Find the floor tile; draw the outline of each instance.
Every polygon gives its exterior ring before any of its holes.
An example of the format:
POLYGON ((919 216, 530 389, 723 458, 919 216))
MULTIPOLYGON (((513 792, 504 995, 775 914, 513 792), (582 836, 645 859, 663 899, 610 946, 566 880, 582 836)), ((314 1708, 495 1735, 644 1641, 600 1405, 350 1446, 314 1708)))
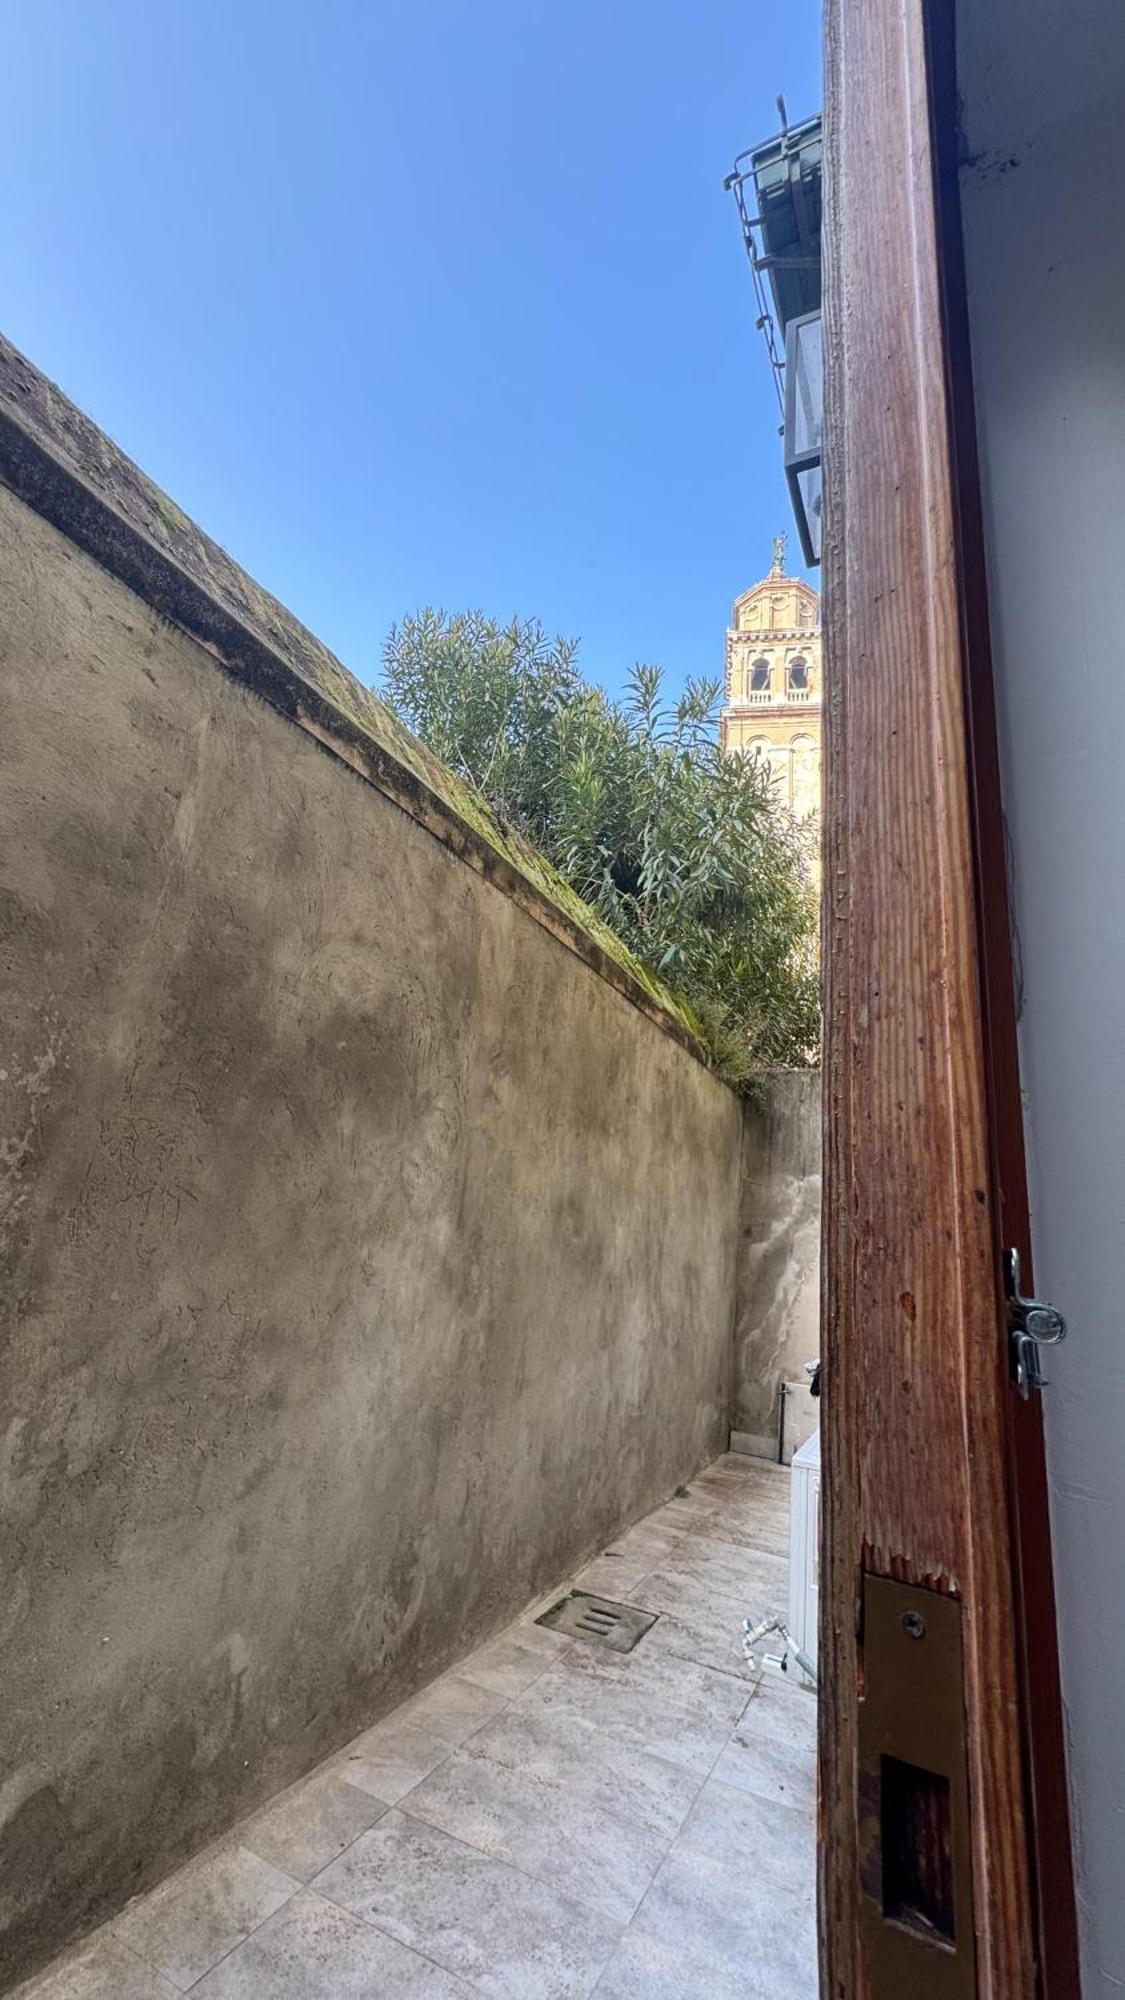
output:
POLYGON ((744 1509, 739 1507, 724 1508, 719 1518, 707 1527, 716 1540, 744 1542, 752 1546, 769 1547, 770 1551, 787 1561, 789 1553, 789 1520, 787 1512, 765 1512, 754 1504, 744 1509))
POLYGON ((570 1641, 537 1625, 515 1627, 469 1657, 458 1670, 463 1676, 482 1688, 506 1698, 517 1696, 563 1653, 569 1649, 570 1641))
MULTIPOLYGON (((814 1874, 811 1868, 806 1879, 793 1880, 780 1866, 751 1868, 740 1858, 717 1859, 678 1841, 662 1866, 632 1922, 635 1930, 659 1939, 704 1968, 714 1962, 749 1981, 773 1981, 770 1991, 789 2000, 816 2000, 817 1984, 814 1874)), ((698 1991, 707 1993, 706 1977, 701 1977, 698 1991)))
MULTIPOLYGON (((661 1567, 650 1573, 645 1582, 645 1608, 662 1614, 668 1612, 676 1614, 686 1610, 704 1617, 723 1617, 724 1600, 698 1576, 661 1567)), ((726 1599, 725 1603, 740 1619, 746 1615, 744 1594, 738 1591, 733 1598, 726 1599)))
POLYGON ((647 1519, 636 1524, 608 1546, 607 1554, 619 1555, 630 1561, 638 1562, 645 1561, 651 1568, 654 1559, 674 1546, 689 1529, 688 1524, 660 1527, 647 1519))
POLYGON ((595 2000, 783 2000, 767 1970, 764 1984, 751 1977, 747 1968, 687 1955, 662 1940, 631 1927, 626 1930, 595 1991, 595 2000))
POLYGON ((717 1501, 691 1497, 685 1494, 672 1499, 649 1516, 643 1525, 663 1530, 678 1530, 685 1533, 692 1526, 713 1519, 718 1505, 717 1501))
POLYGON ((194 2000, 392 2000, 468 2000, 472 1990, 445 1971, 312 1892, 301 1891, 192 1989, 194 2000))
POLYGON ((753 1507, 773 1517, 788 1516, 790 1476, 787 1468, 776 1468, 763 1463, 748 1463, 742 1460, 743 1470, 736 1470, 731 1464, 721 1463, 709 1468, 692 1482, 690 1493, 716 1506, 724 1513, 731 1509, 745 1511, 753 1507))
POLYGON ((750 1685, 756 1684, 761 1677, 761 1669, 750 1664, 743 1651, 743 1608, 732 1601, 723 1600, 713 1603, 710 1614, 685 1606, 678 1613, 662 1612, 644 1642, 650 1653, 669 1655, 704 1665, 715 1671, 726 1673, 750 1685))
POLYGON ((733 1454, 705 1469, 692 1481, 690 1490, 717 1493, 724 1498, 742 1499, 752 1496, 783 1507, 788 1505, 790 1480, 789 1467, 780 1467, 774 1461, 733 1454))
POLYGON ((625 1689, 635 1687, 682 1704, 702 1707, 732 1728, 749 1698, 746 1690, 731 1686, 729 1678, 702 1664, 674 1657, 661 1657, 648 1646, 648 1634, 631 1654, 622 1655, 596 1647, 576 1648, 522 1699, 528 1707, 546 1698, 556 1686, 584 1685, 625 1689))
POLYGON ((712 1774, 717 1780, 806 1811, 816 1805, 816 1698, 806 1691, 779 1685, 766 1675, 753 1695, 729 1742, 717 1760, 712 1774))
POLYGON ((113 1935, 184 1991, 287 1900, 299 1885, 295 1880, 245 1848, 232 1842, 209 1852, 130 1905, 111 1925, 113 1935))
POLYGON ((790 1477, 788 1467, 780 1472, 761 1464, 743 1474, 735 1475, 717 1468, 700 1476, 695 1490, 724 1512, 731 1508, 742 1510, 755 1506, 775 1516, 788 1513, 790 1477))
POLYGON ((623 1556, 607 1553, 578 1573, 574 1579, 574 1587, 612 1600, 629 1601, 642 1589, 645 1578, 654 1564, 642 1559, 631 1560, 623 1556))
POLYGON ((356 1739, 333 1761, 346 1782, 385 1804, 396 1803, 450 1754, 453 1746, 447 1737, 428 1724, 399 1718, 396 1712, 356 1739))
POLYGON ((788 1518, 790 1477, 787 1469, 777 1474, 763 1467, 742 1475, 733 1476, 723 1473, 703 1475, 699 1483, 699 1493, 715 1506, 721 1516, 732 1510, 747 1515, 754 1509, 771 1519, 788 1518))
POLYGON ((649 1655, 642 1666, 638 1655, 628 1655, 623 1667, 636 1660, 637 1671, 616 1673, 591 1649, 589 1670, 576 1648, 575 1655, 541 1677, 519 1705, 527 1711, 559 1711, 584 1719, 602 1739, 611 1740, 680 1766, 701 1778, 707 1776, 739 1716, 748 1691, 742 1683, 679 1659, 649 1655))
POLYGON ((771 1876, 779 1872, 787 1880, 812 1882, 816 1872, 814 1809, 799 1809, 712 1777, 704 1784, 682 1827, 677 1841, 720 1860, 742 1857, 749 1867, 771 1876))
POLYGON ((585 1784, 533 1777, 483 1758, 458 1752, 407 1798, 402 1810, 487 1853, 504 1859, 614 1923, 625 1924, 630 1919, 667 1851, 667 1839, 628 1816, 628 1792, 620 1790, 621 1815, 611 1814, 585 1784))
MULTIPOLYGON (((690 1537, 701 1534, 710 1540, 756 1549, 787 1561, 790 1542, 790 1529, 788 1515, 776 1516, 754 1507, 746 1510, 724 1509, 720 1516, 688 1531, 690 1537)), ((651 1568, 659 1567, 654 1561, 651 1568)))
POLYGON ((681 1825, 699 1788, 699 1778, 677 1764, 665 1760, 644 1749, 603 1738, 588 1720, 565 1710, 528 1710, 515 1706, 465 1745, 465 1754, 485 1756, 504 1767, 536 1779, 565 1786, 611 1814, 627 1813, 628 1817, 669 1843, 681 1825))
POLYGON ((713 1620, 716 1625, 741 1631, 745 1617, 764 1615, 765 1609, 785 1611, 787 1589, 782 1592, 779 1600, 752 1592, 736 1591, 734 1595, 721 1595, 699 1575, 665 1570, 653 1573, 645 1582, 646 1608, 657 1613, 698 1620, 713 1620))
POLYGON ((349 1783, 336 1765, 321 1770, 280 1796, 237 1830, 240 1843, 284 1873, 304 1883, 317 1873, 347 1845, 376 1821, 389 1803, 349 1783))
POLYGON ((741 1511, 755 1507, 775 1517, 788 1515, 791 1477, 788 1467, 779 1472, 764 1466, 738 1479, 724 1479, 722 1486, 708 1484, 703 1490, 717 1502, 722 1513, 732 1508, 741 1511))
POLYGON ((420 1726, 454 1746, 459 1745, 503 1709, 507 1697, 480 1685, 456 1670, 442 1676, 396 1713, 403 1721, 420 1726))
POLYGON ((496 2000, 568 2000, 590 1994, 617 1941, 617 1929, 509 1866, 395 1809, 356 1842, 317 1879, 316 1890, 409 1947, 418 1950, 496 2000))
POLYGON ((747 1603, 747 1614, 756 1613, 758 1605, 785 1610, 788 1596, 788 1565, 784 1559, 746 1545, 720 1542, 702 1534, 692 1534, 685 1537, 661 1567, 660 1574, 667 1576, 685 1576, 702 1585, 716 1596, 737 1599, 747 1603))
POLYGON ((172 2000, 180 1991, 104 1929, 86 1943, 67 1954, 34 1979, 19 1986, 10 2000, 172 2000))
POLYGON ((727 1453, 702 1470, 690 1483, 690 1489, 718 1489, 734 1492, 755 1491, 772 1494, 781 1504, 787 1505, 789 1496, 789 1469, 769 1460, 738 1453, 727 1453))

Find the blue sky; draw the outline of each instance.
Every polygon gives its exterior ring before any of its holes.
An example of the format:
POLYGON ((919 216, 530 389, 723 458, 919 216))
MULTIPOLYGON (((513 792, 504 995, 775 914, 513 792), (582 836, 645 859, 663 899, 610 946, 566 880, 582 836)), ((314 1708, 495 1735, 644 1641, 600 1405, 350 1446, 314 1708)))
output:
POLYGON ((794 122, 820 106, 819 0, 553 0, 319 0, 315 7, 278 0, 38 0, 6 16, 0 123, 5 192, 4 331, 203 525, 368 681, 376 678, 388 625, 422 603, 539 616, 548 628, 581 638, 585 672, 615 688, 636 658, 663 663, 671 680, 719 670, 730 599, 768 567, 770 537, 790 525, 773 396, 732 201, 720 184, 735 153, 774 130, 779 88, 794 122))

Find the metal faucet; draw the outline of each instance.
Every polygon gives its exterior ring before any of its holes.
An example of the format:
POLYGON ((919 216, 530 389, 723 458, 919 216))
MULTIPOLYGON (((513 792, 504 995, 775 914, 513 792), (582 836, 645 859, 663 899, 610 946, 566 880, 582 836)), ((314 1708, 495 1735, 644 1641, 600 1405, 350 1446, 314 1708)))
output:
POLYGON ((744 1621, 743 1654, 749 1665, 754 1668, 764 1664, 755 1658, 758 1645, 770 1634, 777 1633, 784 1642, 787 1656, 791 1656, 804 1673, 815 1683, 818 1679, 816 1667, 805 1652, 794 1642, 781 1616, 775 1614, 755 1623, 751 1618, 744 1621))

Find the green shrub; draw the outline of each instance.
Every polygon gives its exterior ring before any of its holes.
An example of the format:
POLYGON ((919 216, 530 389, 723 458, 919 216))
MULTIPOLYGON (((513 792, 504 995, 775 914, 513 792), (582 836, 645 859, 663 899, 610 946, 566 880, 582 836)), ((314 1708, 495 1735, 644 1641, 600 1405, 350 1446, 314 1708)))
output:
POLYGON ((810 874, 812 830, 781 811, 771 794, 767 767, 757 759, 720 752, 715 725, 720 683, 693 680, 673 705, 663 702, 660 669, 637 665, 620 703, 586 681, 575 664, 576 647, 560 639, 549 641, 537 621, 517 621, 504 628, 478 613, 449 616, 427 609, 391 630, 384 653, 385 694, 394 710, 449 766, 485 795, 499 817, 531 839, 600 917, 690 1007, 717 1070, 745 1090, 765 1065, 812 1063, 818 1055, 817 905, 810 874))

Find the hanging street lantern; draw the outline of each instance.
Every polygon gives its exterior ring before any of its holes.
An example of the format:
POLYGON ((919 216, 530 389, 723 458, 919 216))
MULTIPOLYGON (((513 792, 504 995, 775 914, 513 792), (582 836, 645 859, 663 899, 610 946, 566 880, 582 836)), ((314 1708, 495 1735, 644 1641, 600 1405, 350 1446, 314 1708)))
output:
POLYGON ((739 156, 724 184, 735 196, 755 289, 758 326, 763 334, 783 416, 784 466, 806 565, 820 563, 822 483, 821 464, 822 389, 821 304, 821 192, 823 143, 819 116, 790 128, 780 99, 781 131, 773 138, 739 156))

